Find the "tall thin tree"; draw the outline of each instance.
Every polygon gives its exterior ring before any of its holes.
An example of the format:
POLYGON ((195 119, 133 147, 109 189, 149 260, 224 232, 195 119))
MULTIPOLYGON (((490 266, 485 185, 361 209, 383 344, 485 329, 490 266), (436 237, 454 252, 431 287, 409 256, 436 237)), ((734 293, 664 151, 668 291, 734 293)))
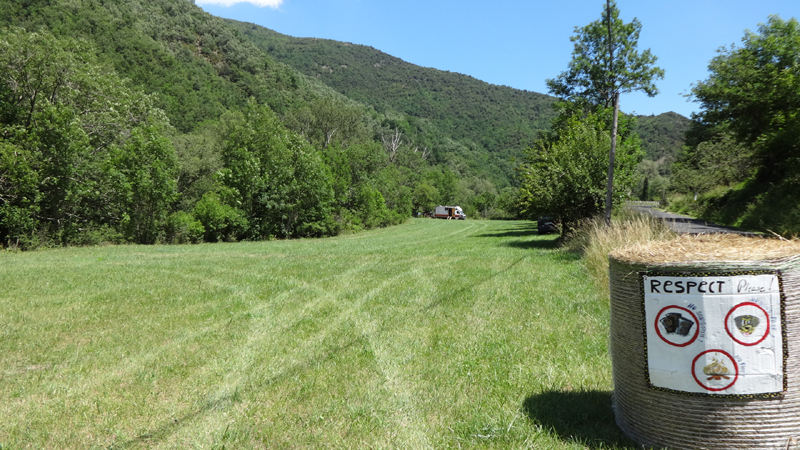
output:
POLYGON ((606 224, 610 223, 612 204, 615 153, 616 149, 620 94, 641 90, 651 97, 659 93, 653 81, 664 78, 664 70, 654 65, 657 59, 648 49, 640 53, 637 49, 641 23, 635 18, 629 23, 624 23, 619 17, 619 11, 614 0, 607 0, 601 19, 583 27, 576 27, 574 36, 570 38, 574 45, 572 57, 567 71, 561 73, 557 78, 547 80, 549 91, 563 100, 576 103, 580 107, 590 110, 613 107, 605 215, 606 224))

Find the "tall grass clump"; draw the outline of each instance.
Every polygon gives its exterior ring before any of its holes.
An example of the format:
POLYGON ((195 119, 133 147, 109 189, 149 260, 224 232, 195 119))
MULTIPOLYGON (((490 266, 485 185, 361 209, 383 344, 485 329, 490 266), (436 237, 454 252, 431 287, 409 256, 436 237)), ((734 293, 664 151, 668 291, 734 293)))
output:
POLYGON ((583 263, 592 278, 605 295, 609 295, 608 254, 616 249, 653 241, 662 241, 671 239, 677 236, 662 220, 626 207, 612 218, 611 226, 606 227, 604 217, 599 216, 589 219, 583 220, 567 238, 566 247, 570 250, 584 254, 583 263))

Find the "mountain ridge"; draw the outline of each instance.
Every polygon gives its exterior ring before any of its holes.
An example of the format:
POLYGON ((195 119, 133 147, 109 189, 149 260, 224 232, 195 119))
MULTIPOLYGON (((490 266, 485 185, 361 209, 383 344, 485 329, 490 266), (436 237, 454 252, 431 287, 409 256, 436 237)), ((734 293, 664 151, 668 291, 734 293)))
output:
MULTIPOLYGON (((296 38, 252 23, 223 19, 277 60, 295 68, 306 76, 314 77, 347 97, 374 107, 380 112, 395 110, 420 119, 430 120, 438 129, 456 138, 471 141, 491 154, 502 169, 509 172, 512 168, 511 160, 520 157, 523 151, 535 141, 540 131, 549 129, 550 121, 555 115, 552 105, 557 98, 544 94, 488 83, 468 75, 416 65, 369 46, 314 37, 296 38)), ((637 126, 646 158, 656 161, 664 157, 669 164, 683 146, 683 134, 688 127, 689 119, 672 111, 654 115, 637 115, 637 126)))

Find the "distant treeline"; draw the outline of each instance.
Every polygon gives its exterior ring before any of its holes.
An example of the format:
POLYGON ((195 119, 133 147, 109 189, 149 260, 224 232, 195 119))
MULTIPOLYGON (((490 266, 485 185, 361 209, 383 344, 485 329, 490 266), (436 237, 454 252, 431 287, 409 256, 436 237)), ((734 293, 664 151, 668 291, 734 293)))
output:
POLYGON ((94 48, 85 41, 55 36, 48 32, 9 28, 0 35, 0 96, 2 103, 0 137, 0 232, 6 245, 27 247, 112 242, 160 243, 320 236, 402 222, 416 211, 430 210, 438 203, 448 203, 458 192, 458 179, 448 168, 429 165, 425 151, 407 144, 401 134, 382 129, 377 115, 332 94, 294 105, 282 121, 271 108, 252 98, 240 108, 223 113, 217 121, 207 121, 186 134, 171 126, 166 114, 156 106, 156 99, 117 75, 115 70, 96 56, 94 48))

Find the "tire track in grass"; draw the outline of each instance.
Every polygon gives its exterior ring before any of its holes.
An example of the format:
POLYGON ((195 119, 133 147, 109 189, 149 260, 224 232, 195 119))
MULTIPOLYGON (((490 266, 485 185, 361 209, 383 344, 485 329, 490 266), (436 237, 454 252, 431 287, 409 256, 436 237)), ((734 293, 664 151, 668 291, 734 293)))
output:
MULTIPOLYGON (((203 282, 213 284, 223 295, 249 306, 236 315, 247 316, 249 321, 247 330, 242 330, 243 339, 226 359, 207 360, 185 381, 188 386, 193 378, 201 383, 215 380, 221 372, 225 374, 217 389, 198 402, 201 408, 190 408, 187 414, 178 419, 172 418, 129 442, 150 444, 161 440, 177 438, 176 432, 186 438, 189 424, 201 423, 209 426, 210 432, 223 430, 228 422, 222 419, 226 406, 236 402, 250 390, 281 382, 288 376, 304 371, 319 361, 325 361, 358 341, 332 346, 325 341, 353 320, 357 325, 357 334, 367 340, 373 350, 376 365, 384 376, 388 390, 393 393, 392 410, 399 412, 393 419, 399 437, 413 448, 430 447, 425 430, 425 422, 420 420, 412 386, 403 374, 402 355, 395 354, 383 334, 385 317, 374 317, 365 306, 389 290, 405 284, 401 281, 409 276, 418 277, 426 272, 437 272, 452 260, 445 258, 433 258, 432 263, 400 270, 367 291, 359 290, 354 293, 355 297, 315 334, 313 339, 306 340, 286 353, 287 357, 269 365, 270 373, 258 380, 253 373, 259 352, 281 344, 288 330, 302 320, 318 312, 327 303, 341 304, 342 289, 325 290, 316 282, 310 282, 298 277, 284 277, 287 282, 295 285, 273 297, 262 298, 252 292, 245 276, 236 277, 245 288, 221 280, 230 279, 232 274, 247 272, 252 266, 214 272, 212 277, 199 277, 203 282), (297 313, 287 314, 274 306, 293 301, 300 289, 308 292, 308 299, 297 313), (291 358, 293 354, 307 357, 291 358)), ((354 280, 367 279, 366 273, 374 266, 381 265, 389 272, 409 262, 393 260, 399 252, 381 256, 396 248, 410 248, 402 254, 426 253, 432 244, 450 247, 462 236, 473 234, 487 228, 488 224, 480 223, 457 224, 441 223, 434 230, 429 226, 421 226, 410 233, 385 232, 377 241, 380 245, 346 249, 346 254, 360 255, 347 260, 361 259, 360 264, 352 264, 345 270, 323 278, 326 283, 335 278, 341 284, 363 284, 354 280), (451 225, 455 226, 442 236, 438 231, 451 225)), ((220 320, 205 324, 160 345, 149 348, 99 374, 86 385, 87 376, 71 383, 70 388, 91 392, 95 387, 114 383, 113 392, 119 380, 152 365, 170 350, 183 348, 187 343, 225 328, 231 321, 220 320)), ((112 425, 119 430, 130 425, 118 421, 112 425)), ((166 276, 181 276, 177 271, 164 271, 166 276)), ((200 308, 211 308, 215 301, 209 300, 200 308)), ((225 299, 215 302, 222 305, 225 299)))
MULTIPOLYGON (((220 320, 187 333, 171 334, 166 342, 148 349, 144 353, 127 354, 116 366, 96 368, 69 385, 70 397, 82 400, 78 404, 97 398, 86 393, 118 390, 119 385, 135 378, 135 374, 151 367, 164 355, 176 348, 182 348, 206 335, 217 333, 230 325, 234 318, 228 321, 220 320)), ((294 323, 282 323, 273 316, 264 313, 272 304, 279 303, 290 297, 298 287, 315 287, 299 279, 301 286, 285 291, 278 297, 266 302, 255 299, 248 301, 247 297, 252 296, 249 289, 241 289, 234 285, 218 281, 224 275, 218 274, 214 277, 201 279, 204 283, 213 285, 218 291, 229 291, 226 297, 246 302, 252 306, 249 310, 238 315, 263 316, 262 322, 277 323, 279 329, 274 333, 279 335, 291 327, 294 323)), ((63 399, 51 397, 46 402, 45 408, 52 411, 59 410, 63 399)), ((330 298, 316 294, 314 301, 306 305, 304 311, 330 298)), ((169 271, 168 276, 188 278, 199 278, 193 275, 189 276, 177 271, 169 271)), ((345 274, 362 270, 371 263, 367 259, 361 266, 347 270, 345 274)), ((201 380, 206 379, 207 375, 202 369, 192 376, 201 380)), ((207 307, 207 302, 203 305, 194 305, 198 309, 207 307)), ((143 435, 152 436, 151 432, 143 435)), ((294 321, 302 320, 301 316, 294 321)), ((76 407, 76 402, 71 403, 76 407)))
MULTIPOLYGON (((247 344, 240 347, 240 352, 235 359, 239 364, 235 370, 231 370, 215 393, 209 396, 208 405, 221 405, 240 395, 241 392, 262 388, 267 385, 272 385, 294 376, 342 349, 338 347, 331 348, 324 345, 325 339, 342 329, 347 322, 354 321, 359 336, 367 339, 375 355, 376 363, 386 381, 388 389, 395 394, 391 397, 393 405, 390 409, 398 412, 392 419, 398 440, 394 443, 403 442, 409 448, 433 448, 427 438, 425 422, 420 419, 412 391, 407 382, 403 380, 402 371, 389 349, 380 337, 382 328, 369 312, 364 311, 364 306, 409 276, 416 277, 428 270, 437 269, 448 262, 442 261, 433 266, 415 267, 396 273, 379 285, 360 295, 357 301, 348 304, 347 308, 340 310, 333 321, 328 322, 326 326, 317 333, 314 339, 304 340, 300 347, 292 347, 292 355, 311 353, 311 357, 281 362, 281 370, 275 371, 265 380, 255 384, 251 380, 254 359, 249 356, 262 347, 271 348, 273 343, 263 343, 263 334, 253 330, 258 327, 251 327, 251 331, 247 344)), ((225 422, 219 420, 223 412, 214 406, 207 408, 209 413, 217 410, 216 414, 204 414, 202 430, 212 429, 216 425, 219 431, 225 422)), ((354 275, 362 271, 371 261, 363 263, 358 269, 351 269, 346 272, 354 275)))
MULTIPOLYGON (((266 376, 267 382, 255 386, 251 384, 252 370, 258 359, 257 355, 276 347, 277 342, 296 324, 326 301, 336 300, 332 294, 300 279, 283 277, 283 279, 296 283, 296 286, 268 299, 254 299, 248 302, 251 307, 241 314, 258 320, 249 322, 246 342, 238 346, 236 354, 221 361, 210 361, 205 370, 198 371, 194 378, 201 380, 216 378, 216 373, 225 372, 224 376, 213 392, 207 393, 200 408, 177 419, 172 418, 160 426, 143 433, 122 445, 123 449, 140 442, 164 441, 199 420, 206 424, 202 429, 209 433, 214 430, 220 431, 230 422, 219 419, 227 413, 226 408, 241 398, 248 388, 253 389, 284 379, 287 373, 292 373, 310 365, 314 361, 323 361, 336 351, 324 351, 306 360, 281 360, 278 365, 270 364, 271 373, 266 376), (293 298, 296 291, 306 288, 316 292, 311 301, 304 304, 299 316, 275 313, 271 308, 293 298), (266 342, 263 337, 267 337, 272 341, 266 342)), ((306 354, 310 351, 309 347, 316 347, 324 341, 324 335, 317 339, 305 341, 305 345, 299 351, 289 353, 306 354)), ((362 272, 371 262, 368 257, 361 265, 349 269, 340 275, 362 272)), ((160 352, 154 351, 140 357, 141 361, 156 358, 160 352)), ((224 328, 228 323, 221 323, 215 328, 224 328)), ((217 283, 222 289, 230 286, 217 283)), ((348 313, 344 310, 339 316, 348 313)))
MULTIPOLYGON (((396 354, 388 343, 386 337, 389 333, 384 332, 393 325, 377 319, 367 311, 363 311, 357 318, 357 324, 363 335, 367 338, 379 368, 384 377, 387 388, 392 394, 390 398, 392 403, 390 410, 395 411, 391 419, 394 425, 396 439, 392 443, 401 448, 426 449, 433 448, 428 438, 428 424, 420 417, 419 406, 415 398, 411 382, 405 378, 402 366, 404 355, 396 354)), ((401 277, 411 276, 418 277, 426 272, 444 265, 448 262, 442 261, 433 266, 416 267, 388 280, 381 286, 369 292, 365 300, 373 299, 393 286, 405 283, 397 283, 401 277)), ((416 312, 416 308, 411 308, 409 312, 416 312)), ((391 316, 397 318, 396 313, 391 316)))
MULTIPOLYGON (((325 339, 342 329, 345 323, 360 316, 362 306, 394 284, 397 280, 419 272, 423 268, 414 268, 398 273, 359 297, 358 301, 350 303, 348 307, 339 311, 334 321, 330 322, 311 339, 304 340, 300 347, 292 347, 290 355, 312 354, 310 358, 292 359, 283 359, 277 364, 270 364, 271 372, 264 381, 254 384, 252 378, 252 370, 256 360, 254 356, 264 349, 274 348, 280 338, 285 337, 288 330, 327 300, 336 300, 335 294, 299 279, 292 279, 301 285, 284 292, 269 302, 258 302, 257 306, 247 311, 251 317, 259 317, 259 321, 250 323, 247 342, 239 346, 238 353, 221 364, 227 372, 216 391, 208 395, 204 406, 197 411, 140 436, 149 439, 164 440, 200 419, 204 425, 199 429, 220 431, 227 422, 220 420, 225 414, 225 406, 233 403, 248 391, 277 383, 312 366, 314 362, 323 361, 338 350, 324 347, 325 339), (306 288, 316 292, 314 299, 303 306, 303 316, 277 316, 263 313, 266 308, 289 298, 297 288, 306 288), (234 361, 233 367, 226 361, 234 361), (269 334, 269 341, 263 340, 269 334), (271 328, 271 332, 264 331, 271 328)), ((380 258, 368 257, 358 266, 336 275, 337 279, 347 280, 381 262, 380 258)), ((366 336, 363 329, 360 336, 366 336)), ((421 442, 418 438, 413 441, 421 442)), ((366 323, 359 320, 359 324, 366 323)))
POLYGON ((362 239, 368 237, 374 237, 379 234, 388 234, 390 242, 379 245, 370 244, 367 250, 361 249, 357 251, 368 251, 372 253, 382 252, 397 248, 419 248, 418 252, 429 251, 431 243, 465 233, 474 235, 490 226, 482 221, 455 221, 431 220, 430 225, 423 223, 414 223, 426 221, 426 219, 412 219, 411 224, 384 229, 369 236, 354 235, 343 239, 350 240, 362 239), (445 234, 439 232, 435 227, 443 227, 450 225, 456 228, 445 234), (397 228, 404 231, 418 227, 413 233, 396 233, 397 228))

